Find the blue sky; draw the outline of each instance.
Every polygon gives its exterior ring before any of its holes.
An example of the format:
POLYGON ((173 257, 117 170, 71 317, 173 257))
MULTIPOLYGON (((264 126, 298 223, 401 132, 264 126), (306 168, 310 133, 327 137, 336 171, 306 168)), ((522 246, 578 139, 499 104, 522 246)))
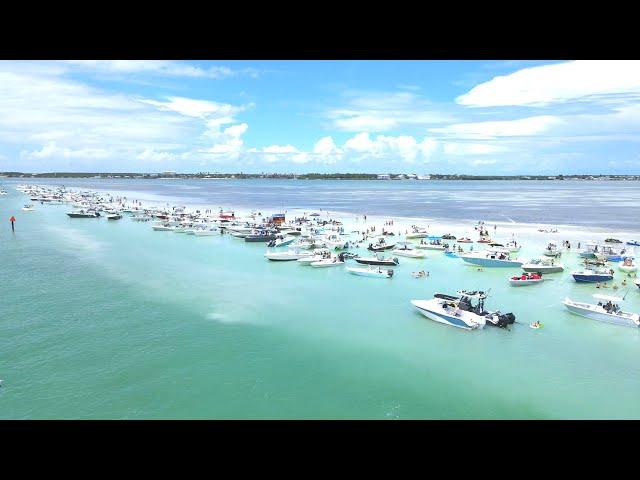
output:
POLYGON ((634 61, 129 61, 0 61, 0 171, 120 171, 153 172, 168 170, 183 172, 373 172, 504 174, 640 173, 640 62, 634 61))

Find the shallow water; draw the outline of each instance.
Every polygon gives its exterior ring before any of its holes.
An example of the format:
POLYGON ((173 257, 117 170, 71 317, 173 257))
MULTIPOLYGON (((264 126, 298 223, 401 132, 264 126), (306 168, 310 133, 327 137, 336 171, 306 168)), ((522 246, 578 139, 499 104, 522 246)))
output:
MULTIPOLYGON (((9 195, 0 198, 1 215, 17 217, 15 235, 6 224, 0 231, 0 256, 3 260, 0 322, 0 418, 640 418, 639 330, 597 323, 568 313, 560 303, 566 296, 587 301, 596 287, 574 283, 568 272, 578 265, 577 254, 564 254, 565 273, 549 275, 544 284, 513 289, 506 280, 514 269, 476 269, 432 251, 425 260, 402 258, 392 280, 355 277, 338 268, 314 269, 291 263, 266 262, 263 244, 248 244, 230 236, 196 237, 152 230, 148 223, 67 218, 68 206, 36 205, 36 212, 20 212, 26 198, 5 181, 9 195), (459 288, 492 290, 486 307, 515 312, 518 322, 510 332, 497 329, 469 332, 434 323, 411 310, 410 299, 431 297, 435 291, 452 293, 459 288), (411 271, 428 269, 429 279, 413 279, 411 271), (533 331, 527 325, 541 319, 545 328, 533 331)), ((334 203, 331 194, 356 182, 307 182, 308 187, 295 186, 297 201, 282 200, 287 207, 340 209, 340 193, 334 203)), ((242 183, 208 189, 222 207, 256 200, 252 207, 278 203, 266 193, 244 192, 248 186, 242 183)), ((360 211, 362 201, 370 212, 385 215, 388 204, 363 201, 377 194, 357 192, 355 204, 345 200, 345 211, 360 211)), ((146 190, 136 198, 151 194, 202 200, 192 189, 146 190), (188 190, 190 196, 183 197, 177 191, 188 190)), ((525 238, 522 256, 539 255, 547 238, 525 238)), ((631 284, 624 306, 629 310, 640 311, 640 289, 631 284)), ((405 183, 422 189, 412 182, 358 182, 374 192, 405 183)), ((582 218, 580 203, 569 213, 556 222, 580 223, 582 218)), ((393 199, 407 216, 419 216, 417 206, 393 199)), ((479 212, 457 193, 449 194, 463 200, 459 211, 479 212)), ((501 207, 511 218, 522 221, 518 208, 501 207)), ((394 195, 407 199, 412 195, 400 190, 394 195)), ((637 190, 623 194, 634 200, 637 190)), ((565 195, 547 191, 546 197, 565 195)), ((134 190, 118 184, 116 190, 134 190)))

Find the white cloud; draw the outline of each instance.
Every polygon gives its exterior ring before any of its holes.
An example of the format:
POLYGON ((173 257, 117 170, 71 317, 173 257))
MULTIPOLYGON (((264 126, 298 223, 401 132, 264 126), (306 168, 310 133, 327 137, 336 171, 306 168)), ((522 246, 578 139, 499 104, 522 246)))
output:
POLYGON ((418 142, 414 137, 405 135, 397 136, 391 136, 379 135, 372 139, 367 132, 362 132, 347 140, 344 145, 345 152, 352 154, 357 154, 356 158, 362 160, 368 157, 381 158, 386 158, 392 160, 400 160, 411 163, 418 159, 426 161, 433 155, 439 145, 435 139, 425 138, 422 142, 418 142))
POLYGON ((347 102, 346 107, 330 109, 325 115, 331 120, 333 126, 339 130, 351 132, 387 132, 401 127, 429 125, 442 122, 455 121, 454 117, 447 113, 440 110, 415 93, 409 92, 346 92, 347 102))
POLYGON ((492 139, 498 137, 512 137, 537 135, 548 132, 552 127, 557 126, 563 123, 562 119, 549 115, 537 116, 514 120, 496 121, 487 121, 483 122, 455 124, 440 128, 429 129, 429 132, 440 133, 456 137, 462 139, 492 139))
POLYGON ((147 60, 74 60, 64 62, 78 69, 103 73, 126 74, 151 74, 167 76, 186 77, 219 79, 231 77, 236 75, 245 74, 253 76, 257 76, 257 70, 250 68, 239 70, 234 70, 226 66, 217 66, 202 67, 185 62, 177 61, 147 60))
POLYGON ((615 61, 611 60, 601 61, 583 60, 525 68, 508 75, 495 77, 489 81, 478 85, 465 94, 456 99, 458 104, 479 107, 519 105, 540 106, 558 102, 579 99, 599 95, 633 93, 640 94, 640 61, 615 61))
POLYGON ((146 99, 141 99, 140 101, 154 106, 164 111, 171 111, 179 113, 186 116, 213 120, 216 119, 230 119, 236 114, 244 110, 244 107, 239 107, 228 104, 205 100, 200 100, 181 97, 170 97, 165 102, 146 99))
POLYGON ((466 143, 446 143, 443 147, 444 153, 448 155, 483 155, 506 151, 508 149, 503 146, 486 144, 466 143))

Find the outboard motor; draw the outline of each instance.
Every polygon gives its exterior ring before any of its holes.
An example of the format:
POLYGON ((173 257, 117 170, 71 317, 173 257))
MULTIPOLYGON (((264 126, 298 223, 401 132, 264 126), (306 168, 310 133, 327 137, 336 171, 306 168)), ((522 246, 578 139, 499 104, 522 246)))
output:
POLYGON ((515 323, 515 315, 512 313, 506 313, 504 314, 497 314, 497 321, 494 325, 500 328, 507 328, 509 324, 510 325, 514 323, 515 323))

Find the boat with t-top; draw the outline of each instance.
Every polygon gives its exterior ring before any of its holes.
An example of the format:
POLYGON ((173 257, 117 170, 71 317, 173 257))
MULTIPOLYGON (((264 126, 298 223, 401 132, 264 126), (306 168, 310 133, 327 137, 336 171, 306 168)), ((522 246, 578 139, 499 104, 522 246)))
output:
POLYGON ((512 259, 510 251, 503 249, 487 249, 487 250, 476 252, 459 254, 459 257, 466 263, 483 267, 521 267, 524 262, 518 259, 512 259))
POLYGON ((592 296, 600 301, 596 304, 574 301, 567 297, 563 302, 565 306, 571 313, 602 322, 631 327, 640 327, 640 315, 637 313, 623 311, 618 304, 624 301, 624 297, 620 297, 596 294, 592 296))
POLYGON ((412 305, 424 316, 437 322, 467 330, 482 329, 487 324, 504 328, 515 322, 515 316, 511 313, 502 314, 498 311, 485 311, 484 306, 484 301, 487 297, 487 293, 480 291, 471 291, 459 290, 457 296, 435 293, 433 298, 429 300, 411 300, 412 305), (473 300, 478 302, 474 305, 473 300))

